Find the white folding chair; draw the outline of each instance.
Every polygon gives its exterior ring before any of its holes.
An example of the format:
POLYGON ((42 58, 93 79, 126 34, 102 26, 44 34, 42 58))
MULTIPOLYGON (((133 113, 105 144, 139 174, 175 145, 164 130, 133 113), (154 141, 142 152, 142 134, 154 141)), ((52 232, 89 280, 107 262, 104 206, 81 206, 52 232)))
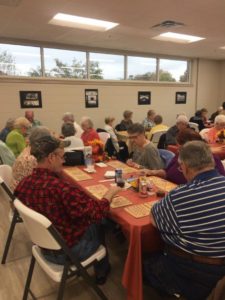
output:
POLYGON ((81 262, 73 255, 62 237, 48 218, 24 205, 19 199, 15 199, 14 204, 23 219, 25 227, 29 234, 31 241, 35 244, 32 248, 32 256, 24 291, 23 300, 29 299, 28 298, 29 291, 33 295, 30 289, 30 285, 36 260, 44 272, 54 281, 60 283, 57 300, 62 300, 64 292, 66 280, 73 276, 80 275, 94 290, 100 298, 100 299, 107 300, 107 298, 100 288, 95 283, 91 277, 87 272, 86 269, 105 257, 106 253, 105 247, 101 245, 96 252, 87 259, 81 262), (55 264, 46 260, 42 253, 41 248, 52 250, 61 250, 66 255, 65 264, 61 265, 55 264))
POLYGON ((189 127, 193 129, 197 132, 199 132, 199 125, 198 124, 193 122, 189 122, 188 125, 189 123, 189 127))
POLYGON ((71 137, 66 137, 65 140, 67 140, 71 141, 71 142, 70 146, 65 148, 66 151, 71 149, 72 148, 80 148, 84 147, 84 145, 82 139, 74 136, 69 136, 71 137))
POLYGON ((100 139, 103 143, 105 145, 107 140, 110 138, 110 134, 106 132, 99 132, 98 134, 100 139))
MULTIPOLYGON (((1 165, 0 168, 0 185, 3 190, 7 196, 9 202, 11 206, 15 198, 15 197, 9 186, 12 181, 12 169, 10 166, 6 165, 1 165)), ((1 262, 1 264, 5 264, 9 249, 14 231, 16 224, 22 222, 22 220, 19 215, 16 209, 12 210, 14 211, 10 210, 9 218, 10 220, 10 227, 8 233, 1 262)))
POLYGON ((3 180, 8 187, 11 185, 12 179, 12 170, 11 166, 7 165, 0 165, 0 175, 3 180))
POLYGON ((156 145, 158 145, 159 140, 162 134, 166 133, 168 131, 166 130, 160 130, 162 131, 157 131, 154 133, 153 134, 151 138, 151 142, 152 142, 156 145))

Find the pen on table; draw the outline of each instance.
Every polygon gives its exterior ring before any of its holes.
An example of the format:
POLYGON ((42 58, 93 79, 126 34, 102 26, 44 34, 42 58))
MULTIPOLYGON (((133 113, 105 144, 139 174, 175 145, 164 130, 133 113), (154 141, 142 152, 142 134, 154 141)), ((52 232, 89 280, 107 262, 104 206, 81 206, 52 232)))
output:
POLYGON ((113 179, 98 180, 100 181, 97 181, 101 183, 104 182, 111 181, 115 181, 114 177, 113 179))

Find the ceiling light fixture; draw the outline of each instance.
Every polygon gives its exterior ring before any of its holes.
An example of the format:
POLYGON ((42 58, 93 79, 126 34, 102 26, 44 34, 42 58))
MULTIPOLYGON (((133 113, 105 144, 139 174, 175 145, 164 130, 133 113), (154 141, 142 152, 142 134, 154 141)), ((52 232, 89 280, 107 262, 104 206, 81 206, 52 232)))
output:
POLYGON ((96 19, 88 18, 77 16, 60 13, 57 13, 49 22, 50 24, 69 27, 98 31, 106 31, 115 27, 120 24, 111 22, 96 19))
POLYGON ((204 39, 206 39, 201 37, 189 35, 176 33, 170 32, 166 32, 152 38, 153 39, 164 41, 166 41, 178 43, 190 43, 199 41, 204 39))

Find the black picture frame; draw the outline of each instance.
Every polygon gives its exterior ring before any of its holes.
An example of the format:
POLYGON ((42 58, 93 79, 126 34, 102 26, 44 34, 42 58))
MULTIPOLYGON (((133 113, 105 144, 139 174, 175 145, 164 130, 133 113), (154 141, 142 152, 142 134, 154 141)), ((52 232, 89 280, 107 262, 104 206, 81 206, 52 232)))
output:
POLYGON ((85 107, 88 108, 97 108, 99 104, 98 95, 98 89, 85 89, 85 107))
POLYGON ((179 92, 176 92, 175 100, 175 104, 186 104, 187 98, 187 92, 183 92, 177 91, 179 92))
POLYGON ((139 91, 138 94, 138 105, 150 105, 151 103, 151 92, 149 91, 139 91))
POLYGON ((20 105, 22 109, 33 108, 42 108, 42 98, 41 91, 20 91, 20 105))

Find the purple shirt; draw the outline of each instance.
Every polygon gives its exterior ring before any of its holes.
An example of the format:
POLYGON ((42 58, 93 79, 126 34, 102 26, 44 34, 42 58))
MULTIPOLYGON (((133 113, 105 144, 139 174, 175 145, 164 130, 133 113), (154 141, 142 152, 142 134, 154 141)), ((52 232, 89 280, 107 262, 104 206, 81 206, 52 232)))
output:
MULTIPOLYGON (((183 184, 187 183, 187 181, 184 176, 182 172, 180 169, 178 161, 178 154, 176 154, 174 158, 171 161, 167 168, 165 169, 166 173, 166 179, 179 185, 179 184, 183 184)), ((221 175, 225 176, 225 171, 220 159, 218 156, 213 154, 214 159, 215 163, 215 167, 221 175)))

